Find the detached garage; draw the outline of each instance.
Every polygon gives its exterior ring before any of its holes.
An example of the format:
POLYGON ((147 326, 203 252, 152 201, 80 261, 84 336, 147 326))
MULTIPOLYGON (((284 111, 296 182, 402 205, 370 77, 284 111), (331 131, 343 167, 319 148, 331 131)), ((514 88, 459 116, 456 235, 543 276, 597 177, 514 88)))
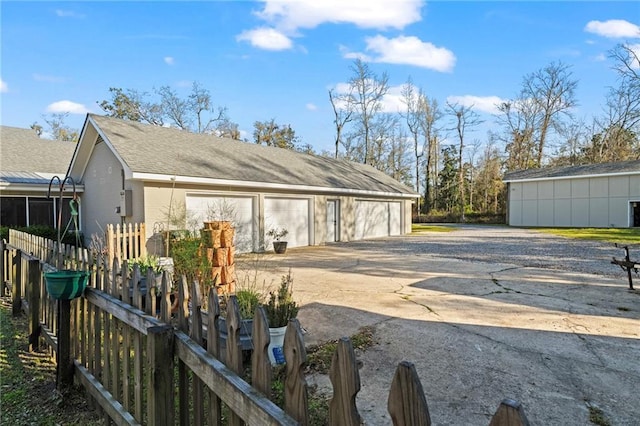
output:
MULTIPOLYGON (((289 248, 402 234, 411 232, 411 208, 418 195, 411 189, 370 166, 277 148, 101 116, 88 114, 70 168, 71 177, 84 185, 83 204, 83 232, 88 238, 109 223, 127 223, 146 222, 149 241, 153 239, 155 229, 177 226, 167 218, 183 217, 183 227, 199 229, 204 221, 219 220, 232 221, 236 229, 235 246, 239 252, 271 250, 271 241, 268 235, 269 229, 286 228, 289 248)), ((152 252, 157 245, 148 244, 148 250, 152 252)))
POLYGON ((514 226, 566 227, 640 227, 640 161, 623 162, 552 168, 537 169, 508 173, 504 178, 508 192, 507 217, 508 224, 514 226))

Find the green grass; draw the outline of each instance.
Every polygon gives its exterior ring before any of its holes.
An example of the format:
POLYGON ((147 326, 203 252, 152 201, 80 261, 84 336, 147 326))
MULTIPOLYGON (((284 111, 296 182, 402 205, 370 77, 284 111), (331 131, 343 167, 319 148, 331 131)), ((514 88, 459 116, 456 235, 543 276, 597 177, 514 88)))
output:
POLYGON ((455 227, 440 225, 429 225, 417 223, 413 223, 412 226, 412 232, 451 232, 457 229, 455 227))
POLYGON ((632 228, 535 228, 537 231, 571 238, 591 240, 623 244, 640 244, 640 229, 632 228))
MULTIPOLYGON (((338 347, 338 340, 332 340, 309 348, 307 355, 307 366, 308 370, 323 374, 327 374, 330 368, 333 356, 338 347)), ((350 337, 351 342, 354 349, 358 349, 363 351, 377 343, 374 337, 374 327, 366 326, 360 328, 358 332, 350 337)))
POLYGON ((46 351, 28 352, 28 329, 25 315, 14 318, 11 313, 11 307, 7 299, 3 299, 0 305, 0 403, 2 415, 2 424, 21 425, 65 425, 99 425, 104 424, 94 411, 89 408, 83 393, 76 386, 63 396, 56 390, 55 375, 55 365, 46 351))

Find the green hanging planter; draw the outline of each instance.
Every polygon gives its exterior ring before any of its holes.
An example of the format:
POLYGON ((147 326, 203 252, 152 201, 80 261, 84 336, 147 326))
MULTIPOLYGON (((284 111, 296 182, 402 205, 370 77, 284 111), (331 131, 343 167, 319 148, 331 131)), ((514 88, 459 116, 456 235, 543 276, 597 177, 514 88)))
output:
POLYGON ((48 272, 44 273, 47 291, 50 296, 58 300, 71 300, 82 295, 83 292, 86 287, 89 275, 89 272, 85 271, 67 270, 61 270, 54 272, 48 272))

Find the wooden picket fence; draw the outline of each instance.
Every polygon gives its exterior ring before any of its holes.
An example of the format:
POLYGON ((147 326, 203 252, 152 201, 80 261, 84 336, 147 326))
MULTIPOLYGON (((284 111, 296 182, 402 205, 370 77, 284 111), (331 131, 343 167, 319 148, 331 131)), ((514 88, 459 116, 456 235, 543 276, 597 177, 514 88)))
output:
POLYGON ((146 256, 147 252, 146 247, 146 230, 145 223, 125 224, 124 225, 116 224, 117 225, 109 224, 105 232, 105 238, 108 261, 111 265, 115 257, 121 262, 125 260, 131 260, 146 256))
MULTIPOLYGON (((82 297, 71 301, 70 362, 76 381, 83 385, 91 399, 100 407, 108 424, 129 425, 141 424, 154 425, 218 425, 309 424, 308 391, 304 372, 307 356, 298 320, 290 320, 283 347, 285 356, 284 407, 280 408, 271 401, 272 369, 267 353, 269 334, 265 313, 261 307, 256 310, 253 326, 253 349, 251 357, 251 378, 243 379, 244 366, 240 335, 241 321, 235 296, 230 297, 227 307, 227 336, 225 354, 221 353, 219 321, 220 307, 217 292, 213 290, 208 293, 208 313, 201 312, 202 302, 198 282, 188 284, 184 278, 178 282, 178 311, 172 315, 171 277, 165 272, 160 281, 148 270, 145 289, 140 286, 141 273, 136 264, 130 272, 127 263, 114 258, 110 265, 106 259, 94 265, 84 261, 89 256, 80 252, 74 264, 70 259, 65 266, 91 270, 89 285, 82 297)), ((3 262, 1 274, 10 284, 15 313, 26 312, 29 317, 30 348, 36 349, 42 340, 53 351, 58 351, 58 304, 47 295, 42 270, 52 268, 28 252, 0 243, 3 262)), ((349 338, 342 338, 334 355, 330 371, 333 393, 329 409, 329 425, 361 425, 361 418, 355 403, 360 386, 360 378, 354 351, 349 338)), ((387 402, 394 425, 431 425, 427 402, 414 365, 403 361, 397 367, 387 402)), ((522 408, 516 401, 504 400, 489 425, 528 425, 522 408)))

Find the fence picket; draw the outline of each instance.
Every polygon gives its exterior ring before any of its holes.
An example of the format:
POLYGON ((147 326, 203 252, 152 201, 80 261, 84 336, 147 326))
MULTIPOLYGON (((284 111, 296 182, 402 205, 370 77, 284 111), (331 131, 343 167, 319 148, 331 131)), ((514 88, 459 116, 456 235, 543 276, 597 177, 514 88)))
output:
MULTIPOLYGON (((209 291, 208 299, 207 348, 207 352, 219 360, 220 356, 220 345, 219 338, 220 334, 219 325, 220 310, 219 299, 215 288, 211 287, 209 291)), ((209 405, 210 403, 209 413, 210 419, 214 425, 218 426, 222 424, 222 415, 221 400, 213 391, 209 390, 209 405)))
POLYGON ((308 386, 305 378, 303 369, 307 361, 307 356, 299 321, 295 318, 289 320, 284 340, 284 351, 286 363, 285 390, 284 399, 285 411, 300 423, 305 425, 309 423, 308 402, 308 386))
POLYGON ((521 404, 511 399, 506 399, 501 402, 489 425, 490 426, 528 426, 529 424, 528 420, 525 415, 524 410, 521 404))
MULTIPOLYGON (((201 346, 203 345, 202 333, 202 323, 200 287, 198 281, 193 281, 191 287, 191 292, 192 320, 190 338, 197 344, 201 346)), ((203 402, 204 398, 204 394, 202 381, 195 377, 194 376, 192 383, 193 408, 194 416, 194 424, 198 425, 203 424, 204 414, 204 407, 203 402)))
POLYGON ((359 426, 362 422, 355 403, 357 394, 361 388, 359 372, 353 346, 349 338, 344 337, 339 340, 337 348, 333 356, 329 374, 333 389, 333 396, 330 403, 329 416, 329 423, 332 425, 359 426))
POLYGON ((270 396, 272 380, 272 369, 268 354, 268 348, 270 341, 269 327, 267 317, 264 308, 260 306, 255 309, 252 334, 253 338, 252 370, 252 386, 265 395, 270 396))
POLYGON ((397 368, 392 383, 388 399, 388 410, 390 414, 394 425, 399 426, 430 426, 431 422, 427 403, 422 386, 413 363, 402 361, 397 368))

